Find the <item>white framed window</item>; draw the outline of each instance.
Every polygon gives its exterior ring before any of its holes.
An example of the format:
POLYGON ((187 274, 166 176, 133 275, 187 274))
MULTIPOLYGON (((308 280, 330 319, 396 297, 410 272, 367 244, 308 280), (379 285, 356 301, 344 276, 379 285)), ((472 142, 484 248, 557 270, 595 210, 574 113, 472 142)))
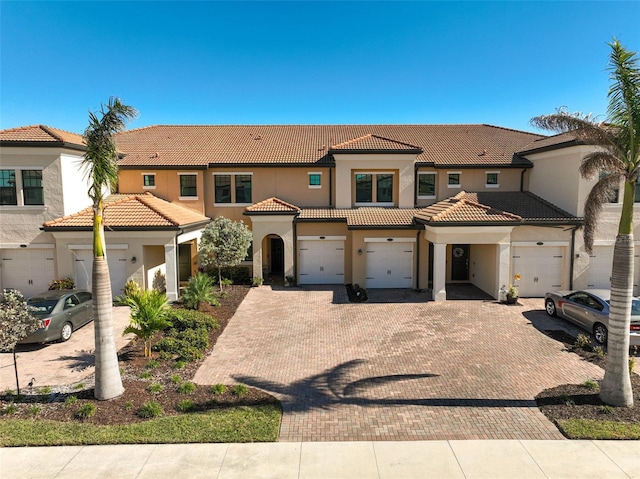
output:
POLYGON ((461 172, 459 171, 451 171, 447 172, 448 177, 448 181, 447 184, 448 188, 457 188, 457 189, 461 188, 461 172))
POLYGON ((214 205, 235 206, 246 206, 252 204, 252 172, 214 172, 214 205))
POLYGON ((197 173, 178 173, 179 177, 179 200, 198 200, 197 187, 197 173))
POLYGON ((44 204, 43 167, 30 167, 26 168, 14 167, 3 167, 0 170, 0 206, 13 207, 18 207, 22 208, 26 207, 43 208, 44 204))
POLYGON ((418 199, 436 199, 436 172, 418 172, 418 199))
POLYGON ((393 206, 393 194, 394 172, 358 172, 354 174, 355 180, 355 206, 393 206))
POLYGON ((498 188, 499 186, 499 171, 486 171, 486 180, 485 187, 488 188, 498 188))
POLYGON ((154 189, 156 188, 155 173, 150 173, 144 172, 142 173, 143 183, 143 189, 154 189))
POLYGON ((308 172, 308 188, 311 189, 318 189, 322 188, 322 172, 308 172))

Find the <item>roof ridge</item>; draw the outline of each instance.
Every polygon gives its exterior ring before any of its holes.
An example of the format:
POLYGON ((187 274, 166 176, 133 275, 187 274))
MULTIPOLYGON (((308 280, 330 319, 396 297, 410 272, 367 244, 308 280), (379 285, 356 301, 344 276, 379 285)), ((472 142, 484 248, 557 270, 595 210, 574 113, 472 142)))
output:
POLYGON ((64 142, 64 139, 58 134, 54 133, 54 131, 52 131, 52 128, 45 125, 39 125, 39 128, 48 134, 56 139, 61 142, 64 142))
POLYGON ((160 211, 153 205, 148 201, 151 198, 159 200, 165 202, 170 205, 173 205, 174 203, 169 202, 161 198, 157 197, 150 192, 145 192, 144 194, 140 194, 136 195, 136 199, 141 203, 153 210, 157 214, 161 217, 174 225, 179 225, 176 221, 160 211))

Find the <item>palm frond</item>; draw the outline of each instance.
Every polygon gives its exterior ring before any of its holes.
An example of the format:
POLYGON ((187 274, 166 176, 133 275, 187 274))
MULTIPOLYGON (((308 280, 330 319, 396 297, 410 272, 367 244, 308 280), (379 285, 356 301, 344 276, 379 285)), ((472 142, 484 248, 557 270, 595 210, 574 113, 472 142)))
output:
POLYGON ((609 173, 617 173, 624 176, 626 172, 625 166, 616 155, 611 153, 608 149, 594 151, 588 154, 584 157, 579 168, 581 176, 586 179, 592 179, 602 172, 609 173))
POLYGON ((584 211, 584 222, 583 237, 587 253, 591 253, 593 246, 595 230, 597 225, 597 220, 604 204, 611 202, 615 197, 616 191, 620 186, 621 181, 625 178, 624 174, 618 173, 612 173, 600 180, 591 190, 585 202, 584 211))
POLYGON ((615 136, 605 124, 601 122, 597 122, 591 114, 586 115, 579 112, 571 113, 564 108, 560 108, 553 114, 543 115, 532 118, 530 122, 534 127, 558 133, 572 133, 576 139, 588 144, 606 146, 615 145, 615 136))

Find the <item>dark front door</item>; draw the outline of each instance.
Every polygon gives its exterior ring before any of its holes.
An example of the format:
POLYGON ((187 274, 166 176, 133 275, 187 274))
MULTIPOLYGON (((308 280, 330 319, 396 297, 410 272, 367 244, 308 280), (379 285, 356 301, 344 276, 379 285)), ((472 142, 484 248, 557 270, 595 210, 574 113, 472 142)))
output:
POLYGON ((179 244, 179 281, 184 282, 188 281, 191 276, 191 243, 185 243, 183 244, 179 244))
POLYGON ((469 281, 469 244, 454 244, 452 247, 452 253, 451 266, 452 264, 451 277, 452 281, 469 281))
POLYGON ((284 271, 284 244, 282 238, 271 238, 271 273, 278 274, 282 274, 284 271))

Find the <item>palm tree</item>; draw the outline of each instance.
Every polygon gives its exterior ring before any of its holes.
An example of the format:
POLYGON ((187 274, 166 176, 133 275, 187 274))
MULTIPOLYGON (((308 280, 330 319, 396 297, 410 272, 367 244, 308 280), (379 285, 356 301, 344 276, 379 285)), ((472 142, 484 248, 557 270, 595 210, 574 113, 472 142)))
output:
POLYGON ((634 255, 633 216, 635 193, 640 164, 640 71, 637 65, 637 52, 628 51, 614 37, 611 47, 609 66, 611 84, 608 94, 609 103, 607 123, 598 123, 590 115, 570 114, 563 110, 551 115, 540 116, 532 119, 532 124, 537 127, 558 132, 572 132, 578 140, 597 147, 583 158, 580 168, 581 176, 590 179, 603 172, 605 176, 595 184, 586 200, 584 210, 584 235, 585 249, 590 253, 592 249, 597 218, 604 203, 612 200, 620 183, 624 182, 622 210, 614 248, 611 283, 608 353, 604 379, 600 388, 600 398, 609 405, 630 407, 634 404, 628 364, 630 316, 633 281, 633 259, 634 255))
POLYGON ((138 290, 128 295, 124 299, 124 303, 131 307, 130 323, 122 334, 134 333, 138 339, 144 340, 144 357, 152 357, 151 344, 154 334, 167 328, 172 324, 170 317, 171 309, 165 294, 155 290, 138 290))
POLYGON ((88 194, 93 204, 93 247, 94 253, 92 279, 93 309, 95 328, 95 397, 100 400, 106 400, 119 396, 124 392, 118 364, 113 327, 111 283, 106 255, 106 248, 103 219, 104 207, 104 197, 107 191, 114 191, 117 180, 117 153, 114 135, 124 130, 126 120, 134 118, 137 114, 135 109, 125 105, 117 98, 111 97, 106 107, 102 105, 100 119, 93 112, 89 112, 89 124, 84 133, 87 149, 81 166, 86 169, 90 184, 88 194))

